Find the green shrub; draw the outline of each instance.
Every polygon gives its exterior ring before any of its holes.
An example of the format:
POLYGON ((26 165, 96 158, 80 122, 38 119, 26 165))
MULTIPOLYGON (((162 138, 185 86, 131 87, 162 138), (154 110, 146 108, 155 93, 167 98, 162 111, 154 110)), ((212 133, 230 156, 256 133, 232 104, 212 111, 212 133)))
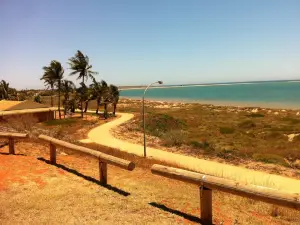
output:
POLYGON ((193 148, 200 149, 208 149, 210 146, 208 142, 206 141, 208 140, 205 140, 200 142, 196 141, 190 141, 189 143, 193 148))
MULTIPOLYGON (((159 137, 170 131, 175 130, 180 130, 185 126, 185 122, 182 120, 175 118, 172 116, 165 114, 153 113, 149 113, 147 114, 146 123, 146 132, 151 135, 157 136, 159 137)), ((141 124, 141 128, 143 126, 142 122, 141 124)))
POLYGON ((41 103, 42 103, 41 100, 41 96, 40 95, 36 95, 34 98, 34 102, 41 103))
POLYGON ((255 127, 256 125, 253 121, 249 120, 245 120, 245 121, 239 123, 238 126, 241 128, 247 128, 247 129, 255 127))
POLYGON ((265 115, 264 114, 256 113, 250 113, 252 114, 248 114, 247 117, 251 117, 255 118, 260 117, 264 117, 265 115))
POLYGON ((270 154, 256 153, 252 155, 252 157, 254 160, 262 162, 267 163, 279 164, 284 166, 288 166, 288 165, 284 159, 284 158, 278 155, 272 154, 270 154))
POLYGON ((284 121, 288 122, 292 124, 299 124, 300 123, 300 119, 287 117, 281 118, 282 121, 284 121))
POLYGON ((219 130, 221 134, 230 134, 234 133, 235 129, 234 131, 234 128, 228 127, 220 127, 219 130))
POLYGON ((163 141, 163 145, 168 146, 178 146, 178 147, 185 143, 186 139, 186 133, 184 131, 180 130, 173 130, 166 133, 162 136, 163 141))

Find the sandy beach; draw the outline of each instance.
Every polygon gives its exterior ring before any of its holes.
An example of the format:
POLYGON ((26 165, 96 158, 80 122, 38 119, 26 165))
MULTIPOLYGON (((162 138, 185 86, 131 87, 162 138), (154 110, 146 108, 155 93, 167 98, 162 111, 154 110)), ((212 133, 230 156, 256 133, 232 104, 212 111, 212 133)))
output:
MULTIPOLYGON (((162 102, 169 103, 176 103, 174 104, 183 103, 196 103, 206 105, 222 106, 239 107, 245 107, 260 108, 275 109, 282 110, 286 109, 295 110, 300 110, 300 107, 292 104, 287 103, 283 103, 263 102, 248 102, 228 101, 223 101, 213 100, 215 101, 207 100, 200 100, 182 99, 152 98, 145 98, 145 101, 148 101, 162 103, 162 102)), ((120 97, 120 99, 126 100, 140 100, 143 98, 141 97, 120 97)))
MULTIPOLYGON (((149 87, 152 89, 159 88, 178 88, 193 87, 204 86, 202 87, 209 86, 226 86, 239 85, 256 84, 262 84, 265 82, 243 82, 239 83, 225 83, 207 84, 198 84, 180 85, 161 85, 153 86, 149 87)), ((118 90, 134 90, 145 89, 146 86, 141 86, 137 87, 133 87, 123 88, 122 87, 118 90)), ((300 81, 294 80, 296 81, 282 81, 284 82, 295 83, 299 83, 300 81)))

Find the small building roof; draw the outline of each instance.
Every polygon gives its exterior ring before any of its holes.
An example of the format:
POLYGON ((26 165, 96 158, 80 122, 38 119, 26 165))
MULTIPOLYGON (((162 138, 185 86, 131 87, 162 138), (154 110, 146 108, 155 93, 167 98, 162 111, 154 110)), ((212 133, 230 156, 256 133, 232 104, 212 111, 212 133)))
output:
POLYGON ((6 111, 21 110, 32 109, 49 108, 48 106, 32 101, 28 100, 22 101, 17 101, 1 100, 0 103, 0 111, 6 111))
POLYGON ((52 107, 50 108, 46 108, 30 109, 19 110, 5 111, 0 111, 0 119, 2 115, 3 116, 8 116, 12 115, 29 114, 36 113, 47 112, 51 112, 51 111, 53 112, 57 110, 57 108, 52 107))

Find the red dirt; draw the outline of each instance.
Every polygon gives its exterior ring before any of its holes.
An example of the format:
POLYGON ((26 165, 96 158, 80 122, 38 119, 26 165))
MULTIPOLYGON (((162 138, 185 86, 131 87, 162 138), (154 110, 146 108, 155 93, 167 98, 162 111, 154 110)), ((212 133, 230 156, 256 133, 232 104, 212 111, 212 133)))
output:
MULTIPOLYGON (((76 177, 71 173, 57 167, 49 165, 43 161, 37 160, 37 157, 49 158, 49 146, 38 143, 26 142, 16 144, 16 153, 27 155, 7 155, 8 150, 7 146, 0 149, 0 195, 9 197, 3 197, 3 203, 13 195, 8 189, 18 187, 19 193, 23 192, 22 184, 27 187, 29 185, 45 192, 50 195, 52 194, 52 189, 49 193, 49 186, 53 177, 59 178, 59 182, 65 182, 57 190, 62 191, 67 188, 71 188, 75 193, 78 183, 78 188, 85 188, 81 195, 83 196, 94 191, 97 193, 90 198, 92 202, 99 197, 95 205, 105 207, 100 210, 106 209, 114 212, 115 217, 120 214, 120 210, 124 210, 124 217, 125 221, 129 221, 127 212, 136 212, 136 217, 160 214, 156 217, 157 221, 165 221, 165 224, 175 224, 192 224, 196 223, 182 217, 174 215, 170 212, 164 211, 149 207, 148 203, 152 201, 162 204, 169 208, 180 212, 198 217, 200 216, 199 201, 199 188, 194 186, 152 175, 148 170, 138 168, 130 173, 111 166, 109 168, 109 183, 115 186, 130 192, 131 196, 126 199, 117 195, 81 178, 76 177), (112 201, 113 205, 106 206, 107 201, 112 201), (125 201, 124 204, 117 208, 120 201, 125 201), (76 185, 73 190, 71 186, 76 185), (130 210, 126 211, 128 207, 130 210)), ((288 216, 282 215, 277 218, 270 217, 269 211, 260 210, 261 207, 253 207, 234 196, 230 196, 229 200, 224 199, 224 196, 218 193, 214 193, 213 212, 215 224, 231 225, 232 224, 249 224, 248 222, 252 220, 258 222, 252 224, 290 224, 284 219, 291 218, 295 218, 293 224, 297 224, 297 214, 288 216), (235 207, 242 203, 241 207, 235 207)), ((82 174, 96 178, 99 176, 98 165, 96 160, 87 156, 75 154, 73 155, 60 155, 58 151, 57 159, 58 163, 72 169, 78 170, 82 174)), ((87 209, 84 213, 88 215, 90 205, 88 205, 89 200, 83 206, 82 210, 87 209)), ((85 198, 78 198, 78 205, 81 205, 85 198)), ((61 195, 70 201, 75 198, 67 198, 67 195, 61 195)), ((6 221, 11 222, 18 219, 17 215, 15 218, 6 221)), ((32 218, 35 218, 36 211, 32 211, 32 218)), ((15 201, 18 206, 17 200, 11 200, 10 205, 15 201)), ((37 191, 37 199, 44 195, 39 196, 37 191)), ((55 205, 55 201, 48 203, 55 205)), ((47 213, 53 213, 52 209, 47 213)), ((103 215, 101 210, 98 214, 103 215)), ((270 206, 263 206, 268 209, 270 206)), ((70 193, 68 189, 65 193, 70 193)), ((82 192, 78 192, 80 197, 82 192)), ((20 205, 20 209, 25 210, 20 205)), ((52 186, 56 189, 57 185, 52 186)), ((110 211, 107 216, 111 215, 110 211)), ((11 207, 5 211, 9 211, 11 207)), ((56 213, 60 213, 59 209, 56 213)))
POLYGON ((49 176, 49 174, 54 175, 58 173, 61 175, 65 175, 65 172, 59 168, 53 167, 50 170, 48 165, 43 162, 36 160, 36 157, 30 156, 23 157, 25 156, 10 155, 0 154, 0 191, 6 190, 12 185, 21 185, 31 183, 37 184, 42 189, 47 183, 46 178, 43 177, 44 174, 48 174, 46 175, 49 176))

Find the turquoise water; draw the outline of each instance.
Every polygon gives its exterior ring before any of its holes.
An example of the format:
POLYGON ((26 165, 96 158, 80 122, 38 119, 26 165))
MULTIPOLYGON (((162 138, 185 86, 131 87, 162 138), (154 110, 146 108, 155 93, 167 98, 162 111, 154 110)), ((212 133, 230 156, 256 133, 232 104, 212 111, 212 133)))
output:
MULTIPOLYGON (((262 83, 240 84, 220 85, 175 87, 163 88, 152 88, 147 90, 146 97, 150 99, 165 100, 199 101, 215 103, 215 102, 222 103, 238 103, 263 105, 272 106, 270 105, 294 108, 300 108, 300 82, 260 82, 262 83)), ((138 89, 121 91, 121 96, 126 97, 141 98, 144 90, 138 89)))

